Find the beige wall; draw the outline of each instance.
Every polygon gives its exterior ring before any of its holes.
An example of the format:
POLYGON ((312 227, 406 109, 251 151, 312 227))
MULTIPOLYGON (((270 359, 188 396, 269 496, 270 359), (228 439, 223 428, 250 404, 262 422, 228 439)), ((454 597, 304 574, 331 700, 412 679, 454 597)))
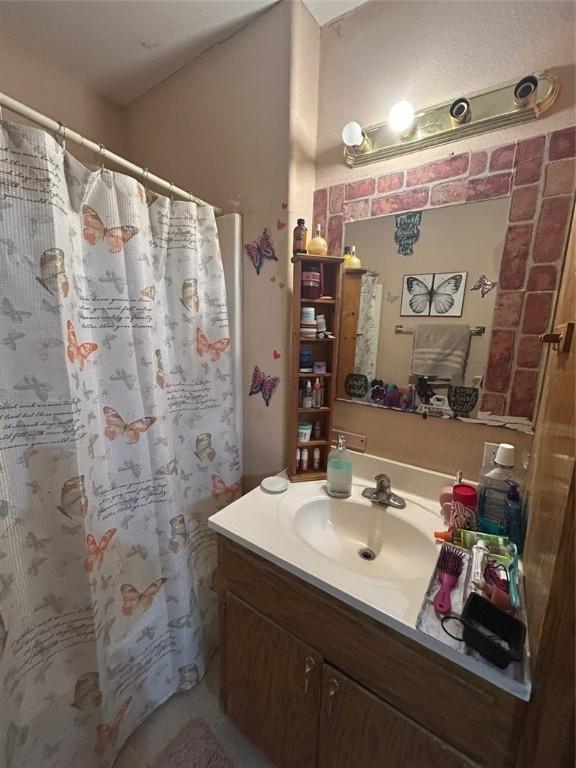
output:
POLYGON ((399 256, 394 240, 395 216, 388 216, 347 223, 345 227, 345 243, 354 244, 364 267, 378 273, 378 281, 383 287, 379 344, 376 371, 378 377, 402 387, 407 386, 411 368, 412 336, 394 333, 394 325, 401 324, 407 328, 425 324, 485 326, 484 336, 471 338, 465 384, 470 385, 474 376, 485 376, 496 291, 492 291, 483 298, 480 293, 469 291, 482 272, 497 281, 508 220, 509 197, 498 199, 423 211, 419 240, 415 243, 413 256, 399 256), (435 273, 467 272, 462 317, 401 317, 403 275, 410 275, 435 273), (389 302, 390 295, 400 297, 389 302))
POLYGON ((322 29, 317 174, 317 188, 420 164, 447 155, 447 147, 443 146, 375 164, 350 170, 343 163, 340 133, 344 124, 353 119, 366 126, 385 121, 392 104, 407 98, 419 109, 493 86, 541 69, 561 67, 563 86, 559 100, 545 120, 505 129, 448 145, 449 150, 456 152, 490 146, 572 125, 575 121, 573 65, 575 58, 574 36, 576 5, 571 1, 534 2, 527 0, 499 2, 468 0, 453 2, 441 0, 380 0, 364 4, 347 16, 322 29))
MULTIPOLYGON (((54 69, 41 59, 17 46, 0 35, 0 91, 50 117, 65 123, 70 127, 112 150, 122 154, 127 150, 124 120, 121 108, 75 81, 69 74, 54 69)), ((71 143, 68 147, 78 158, 88 162, 95 162, 93 154, 71 143)), ((23 118, 14 115, 4 109, 4 119, 25 122, 23 118)))

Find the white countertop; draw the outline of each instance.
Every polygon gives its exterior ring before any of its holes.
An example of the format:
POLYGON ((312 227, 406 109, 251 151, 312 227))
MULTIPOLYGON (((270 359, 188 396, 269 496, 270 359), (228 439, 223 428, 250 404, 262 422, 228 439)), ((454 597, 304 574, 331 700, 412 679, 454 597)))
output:
MULTIPOLYGON (((416 628, 416 620, 435 566, 436 551, 427 543, 420 563, 406 558, 406 573, 398 577, 397 573, 402 561, 402 552, 397 553, 395 578, 371 578, 370 562, 365 569, 359 558, 357 569, 352 569, 319 552, 300 537, 292 524, 293 513, 306 499, 321 500, 325 495, 324 481, 290 484, 286 493, 270 494, 258 487, 211 517, 208 524, 213 530, 243 546, 289 572, 450 660, 520 699, 529 700, 531 689, 528 657, 523 665, 513 664, 503 671, 480 657, 473 656, 453 648, 416 628)), ((444 528, 437 501, 440 489, 454 480, 442 474, 362 454, 354 454, 354 474, 352 502, 375 507, 360 496, 363 488, 374 485, 373 477, 380 472, 386 472, 392 480, 392 489, 408 501, 406 510, 387 510, 394 515, 396 526, 408 523, 417 529, 417 537, 426 536, 433 542, 433 531, 444 528)))

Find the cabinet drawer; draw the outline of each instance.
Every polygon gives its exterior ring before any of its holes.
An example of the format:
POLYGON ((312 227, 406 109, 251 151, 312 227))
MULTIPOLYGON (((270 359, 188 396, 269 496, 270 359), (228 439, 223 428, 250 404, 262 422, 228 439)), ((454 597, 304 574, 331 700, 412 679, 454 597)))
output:
POLYGON ((219 586, 231 592, 312 647, 332 664, 431 732, 487 768, 507 768, 514 764, 525 704, 425 648, 243 548, 219 536, 219 586))

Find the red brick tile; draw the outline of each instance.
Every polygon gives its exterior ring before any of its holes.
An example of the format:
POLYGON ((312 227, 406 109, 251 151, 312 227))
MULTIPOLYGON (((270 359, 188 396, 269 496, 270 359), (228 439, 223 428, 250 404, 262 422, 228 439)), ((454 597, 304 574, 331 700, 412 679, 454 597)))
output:
POLYGON ((319 189, 314 192, 313 217, 313 226, 319 224, 322 233, 326 233, 327 215, 327 204, 328 190, 324 187, 323 189, 319 189))
POLYGON ((470 177, 478 175, 482 173, 486 170, 487 165, 488 155, 486 151, 480 151, 472 154, 470 158, 469 171, 469 175, 470 177))
POLYGON ((347 201, 372 196, 375 192, 375 178, 369 178, 346 184, 345 191, 345 200, 347 201))
POLYGON ((329 216, 327 234, 328 246, 328 254, 335 256, 342 256, 342 250, 343 219, 342 215, 329 216))
POLYGON ((511 392, 509 413, 513 416, 518 416, 525 417, 529 419, 533 417, 537 391, 538 377, 538 372, 534 370, 517 370, 515 374, 511 392))
POLYGON ((499 291, 497 295, 495 305, 493 317, 493 326, 496 328, 513 328, 519 325, 521 316, 524 296, 524 291, 509 292, 507 291, 499 291))
POLYGON ((378 177, 376 189, 378 194, 383 194, 394 191, 401 188, 404 183, 404 171, 400 172, 394 173, 378 177))
POLYGON ((345 184, 340 184, 330 187, 329 196, 329 214, 337 214, 342 213, 342 208, 344 200, 344 194, 345 184))
POLYGON ((509 219, 511 222, 528 221, 534 217, 536 210, 538 198, 538 185, 526 186, 515 189, 512 196, 509 219))
POLYGON ((370 216, 370 202, 368 199, 344 202, 343 211, 344 222, 367 218, 370 216))
POLYGON ((408 170, 406 176, 406 186, 410 187, 462 175, 468 170, 469 162, 469 156, 467 153, 458 155, 445 159, 437 161, 408 170))
POLYGON ((410 210, 417 210, 426 206, 428 202, 429 192, 427 188, 420 188, 398 193, 391 194, 383 197, 377 198, 372 201, 372 206, 371 215, 376 216, 410 210))
POLYGON ((521 186, 527 184, 531 184, 539 180, 541 176, 543 161, 543 157, 539 156, 521 162, 517 162, 515 167, 514 184, 516 186, 521 186))
POLYGON ((482 397, 480 408, 480 410, 496 415, 504 415, 506 411, 506 398, 502 395, 497 394, 485 393, 482 397))
POLYGON ((467 192, 466 201, 473 201, 508 195, 510 190, 511 173, 503 173, 485 177, 469 179, 467 183, 467 192))
POLYGON ((511 330, 500 330, 496 329, 492 331, 485 386, 488 391, 496 393, 505 393, 509 389, 511 378, 511 370, 514 353, 514 348, 515 332, 511 330))
POLYGON ((547 164, 544 191, 544 196, 551 196, 563 194, 571 194, 576 187, 576 160, 568 158, 554 163, 547 164))
POLYGON ((508 227, 505 242, 500 271, 499 283, 501 290, 518 290, 524 287, 525 276, 533 228, 532 224, 513 224, 508 227))
POLYGON ((430 202, 432 206, 443 205, 447 205, 466 201, 467 179, 458 179, 460 180, 445 182, 434 186, 431 191, 430 202))
POLYGON ((550 292, 537 292, 526 294, 524 315, 522 329, 522 334, 540 334, 545 332, 548 328, 551 315, 554 294, 550 292))
POLYGON ((536 232, 533 254, 533 261, 538 262, 554 262, 563 257, 566 234, 571 208, 571 197, 565 196, 544 199, 541 209, 536 232))
POLYGON ((542 352, 542 344, 539 340, 538 335, 532 336, 522 336, 519 342, 516 357, 516 365, 523 368, 538 368, 540 363, 542 352))
POLYGON ((557 268, 553 265, 536 265, 531 267, 528 278, 527 290, 532 291, 552 291, 556 289, 557 285, 557 268))
POLYGON ((491 154, 489 169, 491 171, 499 171, 512 168, 513 164, 516 147, 514 143, 494 149, 491 154))
POLYGON ((546 137, 542 135, 523 140, 518 142, 516 154, 516 164, 538 157, 543 157, 544 152, 546 137))
POLYGON ((555 160, 567 157, 574 157, 576 154, 576 127, 570 127, 554 132, 551 137, 550 150, 550 159, 555 160))

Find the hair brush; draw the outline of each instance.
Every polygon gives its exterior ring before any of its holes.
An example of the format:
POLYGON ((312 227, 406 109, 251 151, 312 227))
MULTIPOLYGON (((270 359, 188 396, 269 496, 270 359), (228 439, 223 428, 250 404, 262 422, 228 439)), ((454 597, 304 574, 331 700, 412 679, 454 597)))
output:
POLYGON ((451 592, 457 583, 463 568, 463 554, 457 549, 446 544, 444 544, 441 549, 437 564, 438 579, 440 584, 440 588, 433 601, 435 609, 438 614, 445 615, 451 611, 451 592))

